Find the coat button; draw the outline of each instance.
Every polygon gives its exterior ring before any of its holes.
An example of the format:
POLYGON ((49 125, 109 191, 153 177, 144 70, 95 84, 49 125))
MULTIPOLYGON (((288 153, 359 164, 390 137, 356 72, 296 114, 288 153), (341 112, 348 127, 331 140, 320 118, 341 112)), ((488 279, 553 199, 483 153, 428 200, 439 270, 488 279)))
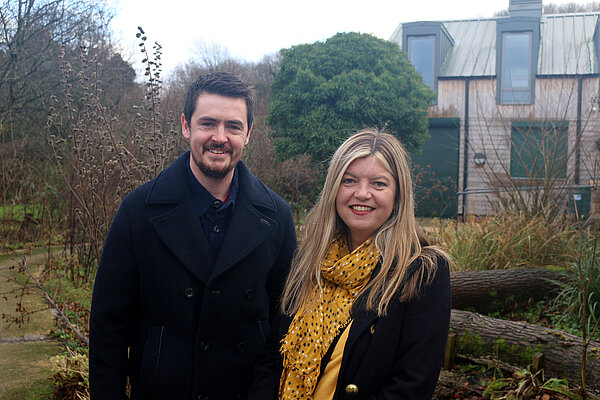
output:
POLYGON ((211 293, 213 295, 220 295, 221 293, 221 291, 219 290, 212 290, 211 293))
POLYGON ((248 301, 252 299, 253 295, 253 293, 252 289, 248 289, 245 294, 245 296, 244 296, 247 301, 248 299, 248 301))
POLYGON ((195 295, 194 290, 193 288, 186 288, 184 294, 187 299, 191 299, 194 298, 195 295))
POLYGON ((245 347, 244 343, 239 343, 236 345, 236 349, 238 353, 241 353, 245 351, 245 347))
POLYGON ((371 335, 374 335, 375 333, 375 324, 373 324, 372 326, 371 324, 370 331, 371 335))
POLYGON ((206 351, 210 349, 211 345, 211 343, 206 341, 201 341, 200 346, 200 347, 202 351, 206 351))
POLYGON ((345 389, 345 393, 350 396, 357 396, 359 392, 359 391, 358 387, 354 384, 348 384, 345 389))
POLYGON ((218 225, 214 225, 213 230, 215 233, 219 233, 221 231, 221 227, 218 225))
POLYGON ((212 205, 215 209, 217 209, 221 207, 223 203, 221 201, 217 200, 215 200, 212 205))

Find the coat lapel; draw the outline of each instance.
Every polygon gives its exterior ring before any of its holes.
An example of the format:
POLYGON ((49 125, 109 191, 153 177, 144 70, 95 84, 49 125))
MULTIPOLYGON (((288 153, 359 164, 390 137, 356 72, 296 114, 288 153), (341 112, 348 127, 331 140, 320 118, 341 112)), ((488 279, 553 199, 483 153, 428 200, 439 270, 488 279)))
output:
POLYGON ((212 262, 212 253, 203 231, 199 217, 194 213, 192 208, 185 204, 181 203, 165 214, 152 218, 150 221, 153 225, 161 238, 166 245, 192 274, 202 281, 206 283, 212 262))
MULTIPOLYGON (((353 317, 353 321, 346 345, 348 349, 352 348, 356 340, 364 330, 371 328, 378 318, 376 311, 366 311, 364 302, 366 301, 366 296, 361 296, 356 301, 357 309, 353 317)), ((415 273, 421 268, 421 260, 417 259, 409 265, 401 286, 402 289, 405 282, 415 273)), ((389 307, 399 307, 400 305, 398 299, 394 299, 389 305, 389 307)), ((381 267, 379 263, 373 273, 372 278, 378 274, 381 267)), ((393 313, 393 310, 388 310, 388 313, 393 313)))
POLYGON ((210 274, 211 280, 224 272, 250 253, 263 241, 270 231, 276 227, 276 221, 258 209, 273 211, 271 215, 275 215, 275 206, 273 201, 257 178, 251 174, 242 161, 238 165, 239 181, 239 190, 234 212, 223 243, 210 274))
POLYGON ((151 206, 162 206, 166 211, 151 218, 150 221, 165 244, 190 272, 201 281, 206 282, 213 260, 212 253, 198 217, 192 204, 191 192, 187 170, 189 161, 189 152, 186 152, 156 178, 155 182, 146 199, 146 203, 151 206))
POLYGON ((359 310, 355 316, 354 316, 353 320, 346 344, 346 349, 351 349, 359 336, 360 336, 362 332, 370 328, 375 322, 378 318, 376 312, 370 312, 363 310, 359 310))
POLYGON ((261 243, 272 228, 275 222, 262 215, 252 208, 247 201, 238 201, 236 205, 233 217, 227 231, 224 242, 213 267, 210 275, 212 279, 219 275, 245 257, 261 243))

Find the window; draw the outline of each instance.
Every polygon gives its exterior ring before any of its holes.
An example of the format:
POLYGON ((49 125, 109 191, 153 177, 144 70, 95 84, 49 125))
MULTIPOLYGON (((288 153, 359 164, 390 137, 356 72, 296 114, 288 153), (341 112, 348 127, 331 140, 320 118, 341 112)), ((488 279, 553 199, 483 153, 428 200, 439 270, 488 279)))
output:
POLYGON ((496 20, 496 64, 497 86, 497 104, 535 104, 535 84, 540 44, 540 17, 512 17, 506 18, 500 18, 496 20))
POLYGON ((436 92, 438 88, 438 79, 441 67, 447 55, 455 43, 442 22, 415 22, 402 25, 402 40, 401 47, 407 53, 409 61, 415 67, 416 71, 422 75, 424 83, 428 85, 436 92))
POLYGON ((526 104, 530 103, 532 87, 531 83, 532 79, 531 63, 532 59, 532 32, 507 32, 502 34, 502 58, 501 81, 501 104, 526 104))
POLYGON ((568 122, 513 122, 511 128, 511 156, 510 173, 513 178, 566 178, 568 156, 567 149, 567 140, 568 122))
POLYGON ((434 43, 434 35, 430 35, 426 36, 408 36, 408 54, 411 62, 415 68, 422 76, 425 83, 434 89, 434 43))

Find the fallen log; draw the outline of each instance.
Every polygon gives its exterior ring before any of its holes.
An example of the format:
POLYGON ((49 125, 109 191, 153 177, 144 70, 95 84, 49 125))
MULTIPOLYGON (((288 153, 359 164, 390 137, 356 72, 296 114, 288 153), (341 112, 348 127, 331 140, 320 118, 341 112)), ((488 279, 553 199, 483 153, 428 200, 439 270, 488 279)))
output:
POLYGON ((485 313, 499 310, 508 298, 515 302, 526 302, 530 300, 536 302, 545 298, 552 298, 558 293, 560 286, 556 282, 566 280, 565 272, 543 268, 525 269, 488 270, 476 271, 459 271, 451 273, 452 297, 452 307, 456 309, 467 309, 485 313))
MULTIPOLYGON (((451 331, 458 335, 456 346, 457 353, 473 355, 477 357, 492 355, 500 361, 519 366, 524 368, 531 364, 533 356, 539 352, 543 353, 544 359, 542 367, 546 378, 553 377, 567 379, 572 385, 581 386, 580 372, 583 349, 582 338, 557 330, 531 324, 497 319, 470 312, 453 309, 451 316, 451 331)), ((587 351, 587 366, 586 381, 588 388, 596 391, 600 391, 600 342, 592 341, 589 345, 587 351)))

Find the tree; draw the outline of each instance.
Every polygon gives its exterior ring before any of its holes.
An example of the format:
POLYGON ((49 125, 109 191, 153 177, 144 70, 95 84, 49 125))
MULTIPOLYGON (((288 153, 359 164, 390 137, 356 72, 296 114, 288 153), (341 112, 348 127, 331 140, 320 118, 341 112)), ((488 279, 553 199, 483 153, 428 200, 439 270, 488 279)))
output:
POLYGON ((164 104, 171 110, 180 114, 188 87, 201 74, 219 71, 230 72, 253 84, 256 91, 256 106, 255 113, 261 116, 266 115, 270 92, 270 87, 277 70, 279 61, 278 54, 265 55, 259 62, 250 62, 238 59, 232 55, 227 48, 217 43, 197 41, 193 50, 193 59, 179 65, 168 75, 163 96, 164 104))
POLYGON ((193 50, 193 59, 179 65, 171 72, 167 78, 163 95, 164 105, 175 113, 180 114, 184 104, 185 98, 189 85, 194 81, 202 74, 219 71, 229 72, 237 75, 250 82, 249 75, 254 65, 233 57, 227 48, 217 43, 211 42, 197 41, 193 50))
MULTIPOLYGON (((97 75, 105 82, 98 90, 107 108, 122 110, 119 121, 124 121, 125 108, 138 91, 133 68, 121 58, 111 43, 108 27, 111 15, 105 0, 93 2, 81 0, 1 0, 0 8, 0 171, 13 171, 15 164, 19 166, 10 179, 0 180, 1 203, 25 204, 30 202, 39 204, 49 191, 60 194, 55 185, 56 171, 48 167, 49 150, 45 133, 48 115, 53 113, 54 99, 62 97, 61 82, 62 78, 60 57, 68 59, 77 70, 81 69, 80 50, 85 49, 90 58, 98 61, 97 75)), ((84 107, 83 91, 73 90, 74 105, 80 109, 84 107)), ((68 84, 77 87, 78 76, 72 75, 68 84)))
MULTIPOLYGON (((596 2, 591 2, 584 4, 579 4, 572 2, 568 2, 570 3, 558 4, 558 5, 553 3, 545 4, 543 5, 542 12, 544 14, 562 14, 566 13, 587 12, 591 12, 600 11, 600 3, 596 2)), ((509 10, 502 10, 494 13, 494 17, 509 16, 509 10)))
POLYGON ((303 153, 310 155, 315 163, 325 161, 346 137, 353 132, 366 126, 379 126, 396 135, 411 152, 418 151, 421 145, 427 138, 427 110, 435 94, 423 82, 421 77, 413 68, 406 56, 396 44, 366 34, 352 33, 338 33, 324 42, 296 46, 281 51, 280 68, 273 83, 268 124, 272 127, 276 146, 280 157, 287 159, 303 153))
POLYGON ((497 366, 501 362, 524 368, 531 364, 532 358, 538 352, 543 354, 543 367, 545 377, 566 378, 571 384, 575 385, 581 380, 581 372, 579 365, 582 353, 585 351, 589 360, 589 367, 585 374, 589 383, 589 389, 600 390, 600 359, 597 355, 600 342, 590 340, 586 349, 582 344, 580 337, 562 331, 527 323, 498 319, 471 312, 452 309, 450 326, 453 333, 457 334, 457 353, 479 357, 485 357, 492 353, 493 366, 497 366))
POLYGON ((81 0, 3 0, 0 9, 0 122, 16 133, 27 133, 32 130, 41 131, 37 125, 44 126, 50 95, 60 93, 60 76, 58 56, 62 45, 72 50, 75 57, 79 54, 78 46, 83 45, 89 47, 108 37, 107 25, 111 17, 104 1, 92 2, 81 0))
POLYGON ((482 313, 489 312, 498 312, 506 302, 526 304, 530 301, 536 302, 546 298, 555 297, 561 288, 561 283, 567 280, 565 273, 561 270, 546 268, 511 268, 509 269, 483 270, 467 270, 453 272, 451 276, 452 294, 452 307, 456 309, 475 310, 482 313))

